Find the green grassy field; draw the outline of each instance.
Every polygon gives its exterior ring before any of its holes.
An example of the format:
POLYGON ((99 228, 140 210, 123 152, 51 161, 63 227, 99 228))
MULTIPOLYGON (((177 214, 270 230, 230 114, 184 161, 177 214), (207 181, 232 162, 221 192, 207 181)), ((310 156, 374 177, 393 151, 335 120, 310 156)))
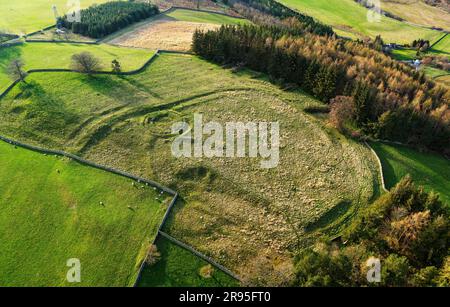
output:
POLYGON ((162 54, 141 74, 123 77, 109 76, 88 76, 71 73, 45 73, 28 76, 29 87, 15 87, 0 104, 0 133, 55 148, 64 148, 93 160, 153 179, 179 191, 186 202, 177 207, 167 229, 175 237, 193 246, 243 277, 255 275, 263 265, 266 270, 263 277, 289 276, 275 272, 290 270, 292 262, 291 251, 300 246, 305 246, 320 236, 319 231, 335 234, 360 205, 379 194, 379 175, 373 155, 365 146, 335 134, 321 122, 303 111, 304 107, 318 102, 299 91, 285 91, 272 84, 262 75, 247 70, 236 73, 192 56, 162 54), (260 168, 259 159, 175 158, 171 153, 171 143, 175 136, 170 133, 172 124, 181 120, 192 122, 194 113, 203 113, 206 121, 228 122, 233 121, 279 121, 281 128, 280 162, 276 169, 265 170, 260 168), (320 220, 320 227, 312 231, 304 228, 320 220), (347 203, 344 210, 332 210, 347 203))
POLYGON ((385 11, 392 13, 396 16, 400 17, 409 22, 426 26, 431 27, 439 27, 450 31, 450 19, 448 13, 443 10, 439 8, 434 6, 428 5, 422 0, 394 0, 396 1, 388 0, 381 0, 381 8, 385 11))
POLYGON ((199 23, 220 24, 229 24, 233 25, 242 24, 247 24, 251 22, 247 20, 231 17, 218 14, 204 12, 200 12, 189 10, 185 10, 177 9, 165 15, 173 18, 180 21, 195 22, 199 23))
POLYGON ((368 10, 352 0, 278 0, 283 4, 313 17, 340 30, 339 33, 347 36, 374 37, 380 34, 385 42, 406 43, 411 43, 413 40, 421 38, 430 40, 432 42, 437 40, 443 33, 436 31, 414 26, 381 16, 381 22, 370 22, 367 17, 368 10), (350 33, 348 36, 345 33, 350 33))
POLYGON ((25 65, 25 69, 62 68, 69 68, 71 63, 71 55, 85 51, 90 52, 100 59, 104 70, 111 71, 111 61, 117 59, 120 63, 123 71, 136 69, 143 65, 151 56, 153 53, 147 50, 125 48, 107 45, 90 45, 78 44, 56 43, 26 43, 21 45, 10 47, 0 49, 0 92, 4 90, 12 81, 8 76, 6 72, 9 64, 12 60, 21 58, 25 65))
POLYGON ((70 161, 65 158, 45 155, 0 142, 0 250, 0 286, 131 286, 137 276, 137 269, 156 231, 168 204, 169 197, 161 197, 162 202, 155 200, 158 192, 149 187, 132 186, 131 180, 70 161), (81 283, 71 284, 66 281, 66 274, 68 270, 66 263, 69 258, 79 258, 81 263, 81 283))
POLYGON ((425 74, 434 79, 442 76, 449 75, 450 75, 450 72, 445 71, 443 70, 428 66, 422 69, 424 70, 425 74))
POLYGON ((450 205, 450 161, 440 156, 432 154, 421 153, 413 149, 404 146, 381 143, 370 143, 379 156, 382 162, 387 188, 391 188, 402 179, 405 175, 410 174, 416 183, 423 186, 428 191, 433 190, 439 193, 442 200, 450 205))
POLYGON ((238 286, 239 282, 218 269, 212 267, 206 262, 190 252, 176 245, 164 238, 159 237, 157 241, 158 250, 161 255, 161 259, 155 264, 151 266, 147 266, 142 273, 140 281, 138 285, 140 287, 228 287, 238 286), (209 274, 204 273, 209 270, 209 274))
MULTIPOLYGON (((62 15, 68 13, 67 0, 26 0, 6 1, 0 1, 0 29, 17 34, 24 34, 36 31, 55 24, 55 18, 52 6, 56 4, 59 15, 62 15)), ((93 4, 107 2, 107 0, 81 0, 81 8, 85 8, 90 6, 93 4)))
POLYGON ((447 36, 431 48, 430 52, 437 55, 448 56, 446 57, 450 58, 450 35, 447 34, 447 36))
POLYGON ((392 56, 396 59, 402 61, 413 60, 419 57, 417 55, 417 50, 413 49, 405 48, 403 49, 396 49, 392 50, 392 56))

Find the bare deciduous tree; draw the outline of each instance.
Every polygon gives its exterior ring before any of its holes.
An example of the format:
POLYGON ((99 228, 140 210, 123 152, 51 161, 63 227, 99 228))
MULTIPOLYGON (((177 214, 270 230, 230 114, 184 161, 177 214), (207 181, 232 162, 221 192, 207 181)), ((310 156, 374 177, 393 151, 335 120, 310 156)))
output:
POLYGON ((147 253, 147 257, 146 262, 150 266, 155 264, 160 260, 161 256, 160 252, 158 250, 156 245, 151 245, 147 253))
POLYGON ((81 52, 83 53, 75 54, 72 57, 72 61, 71 65, 72 69, 79 72, 84 73, 90 74, 101 69, 101 63, 99 59, 97 58, 92 54, 88 52, 81 52))
POLYGON ((24 64, 22 60, 18 59, 14 60, 12 60, 9 64, 7 70, 7 72, 10 78, 15 81, 16 80, 20 79, 22 82, 26 83, 25 78, 27 76, 27 72, 24 69, 24 64))

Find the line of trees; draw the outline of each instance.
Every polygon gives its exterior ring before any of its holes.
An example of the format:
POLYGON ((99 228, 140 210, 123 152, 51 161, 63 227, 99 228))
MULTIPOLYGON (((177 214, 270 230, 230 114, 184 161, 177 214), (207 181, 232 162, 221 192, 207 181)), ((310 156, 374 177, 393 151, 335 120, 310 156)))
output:
POLYGON ((280 19, 293 18, 297 19, 301 24, 303 29, 309 32, 320 35, 333 35, 334 33, 331 27, 317 21, 313 18, 307 15, 302 14, 274 0, 230 0, 229 3, 233 5, 241 3, 247 6, 255 9, 263 13, 276 17, 280 19))
POLYGON ((438 198, 437 194, 424 192, 422 188, 416 187, 408 176, 402 180, 396 187, 373 203, 359 212, 348 229, 344 233, 342 240, 346 244, 320 243, 314 247, 303 251, 295 258, 295 286, 413 286, 418 287, 441 286, 450 287, 450 257, 449 253, 450 241, 450 214, 448 205, 442 203, 438 198), (374 268, 374 260, 379 261, 379 273, 368 271, 374 268), (372 277, 368 281, 367 276, 372 277))
POLYGON ((114 1, 98 5, 95 5, 81 11, 81 22, 70 22, 67 18, 67 16, 62 17, 59 21, 62 26, 70 30, 74 33, 95 38, 101 38, 125 27, 131 24, 150 17, 159 13, 158 7, 149 3, 121 1, 114 1))
POLYGON ((450 154, 450 91, 437 85, 423 74, 361 43, 339 39, 334 36, 321 36, 303 32, 303 24, 294 18, 283 19, 283 25, 269 26, 242 25, 238 26, 223 26, 219 29, 205 32, 198 31, 194 32, 192 48, 194 52, 204 58, 222 64, 236 64, 266 73, 276 81, 295 84, 322 101, 328 103, 336 96, 347 96, 354 104, 354 113, 352 119, 363 132, 381 138, 413 144, 450 154))

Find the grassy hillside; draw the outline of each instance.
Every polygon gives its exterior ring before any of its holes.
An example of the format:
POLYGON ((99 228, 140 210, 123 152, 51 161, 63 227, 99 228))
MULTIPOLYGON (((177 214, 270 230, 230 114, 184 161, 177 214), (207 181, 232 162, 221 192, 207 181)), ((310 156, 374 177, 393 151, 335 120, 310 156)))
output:
MULTIPOLYGON (((23 34, 30 33, 55 24, 56 23, 52 6, 56 4, 59 15, 65 15, 68 11, 67 0, 31 0, 22 0, 8 1, 0 1, 0 29, 19 34, 23 34)), ((93 4, 107 2, 107 0, 81 0, 81 8, 85 8, 93 4)))
POLYGON ((441 55, 446 56, 449 58, 450 58, 450 35, 447 35, 445 38, 440 41, 435 45, 434 45, 430 51, 435 54, 437 55, 441 55))
POLYGON ((307 14, 327 24, 332 25, 335 29, 339 29, 338 33, 347 36, 371 37, 373 38, 377 35, 381 35, 386 42, 409 43, 416 39, 421 38, 435 41, 441 36, 441 32, 435 31, 414 26, 381 16, 381 22, 372 22, 367 19, 368 10, 352 0, 279 0, 280 3, 307 14))
POLYGON ((116 59, 120 62, 121 66, 124 71, 138 68, 148 60, 153 52, 146 50, 123 48, 106 45, 91 45, 58 43, 26 43, 21 45, 10 47, 0 49, 0 93, 12 82, 6 73, 8 65, 12 60, 21 58, 25 65, 25 69, 62 68, 69 68, 72 55, 80 52, 87 51, 93 54, 101 60, 104 70, 111 70, 111 61, 116 59))
POLYGON ((226 16, 219 14, 210 13, 187 10, 177 9, 165 15, 180 21, 193 22, 201 23, 218 24, 244 24, 249 22, 248 20, 242 19, 226 16))
POLYGON ((191 56, 163 54, 159 56, 146 71, 138 75, 122 77, 108 76, 89 77, 71 73, 37 74, 29 76, 30 86, 23 88, 17 87, 0 103, 0 132, 52 147, 69 149, 91 159, 157 180, 180 191, 185 203, 178 207, 168 229, 174 236, 192 245, 243 276, 250 276, 262 266, 267 267, 267 277, 279 276, 272 271, 289 269, 291 262, 290 249, 307 244, 318 236, 318 230, 336 234, 359 205, 379 194, 378 174, 373 156, 366 147, 331 132, 318 121, 302 112, 304 107, 319 102, 298 91, 284 91, 269 83, 261 75, 246 71, 235 73, 191 56), (192 122, 194 113, 203 113, 206 121, 279 121, 281 128, 280 163, 276 169, 264 170, 259 167, 259 159, 176 158, 171 155, 171 143, 175 136, 170 133, 172 124, 181 120, 192 122), (322 221, 319 228, 305 228, 318 220, 322 221), (336 206, 345 208, 335 213, 336 206))
POLYGON ((142 273, 139 285, 141 287, 227 287, 238 286, 240 283, 221 271, 213 267, 206 262, 190 252, 172 243, 166 239, 159 237, 157 243, 158 251, 161 255, 161 259, 153 266, 147 266, 142 273))
POLYGON ((422 0, 381 0, 381 8, 385 11, 389 12, 409 22, 430 27, 439 27, 450 31, 450 15, 445 11, 435 6, 428 5, 422 0))
POLYGON ((450 161, 438 155, 422 153, 407 147, 382 143, 371 143, 371 145, 377 153, 382 161, 386 184, 389 189, 399 182, 401 178, 408 174, 410 174, 416 183, 423 186, 428 191, 433 190, 439 193, 442 200, 450 205, 450 161))
POLYGON ((131 181, 122 177, 81 165, 64 158, 49 156, 19 148, 0 142, 0 250, 0 286, 127 286, 132 285, 136 277, 138 266, 155 234, 169 200, 165 196, 163 204, 155 199, 158 192, 149 187, 132 186, 131 181), (78 258, 81 262, 81 283, 71 284, 66 281, 66 274, 68 270, 66 263, 69 258, 78 258))

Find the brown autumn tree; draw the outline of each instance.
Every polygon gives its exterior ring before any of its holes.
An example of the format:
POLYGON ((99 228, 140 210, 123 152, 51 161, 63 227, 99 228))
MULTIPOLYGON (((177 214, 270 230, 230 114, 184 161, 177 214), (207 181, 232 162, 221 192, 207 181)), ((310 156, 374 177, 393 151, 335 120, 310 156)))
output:
POLYGON ((345 123, 350 121, 354 119, 355 115, 355 107, 354 102, 352 97, 344 96, 337 96, 331 100, 330 105, 330 109, 329 120, 332 125, 341 132, 345 132, 345 123))

